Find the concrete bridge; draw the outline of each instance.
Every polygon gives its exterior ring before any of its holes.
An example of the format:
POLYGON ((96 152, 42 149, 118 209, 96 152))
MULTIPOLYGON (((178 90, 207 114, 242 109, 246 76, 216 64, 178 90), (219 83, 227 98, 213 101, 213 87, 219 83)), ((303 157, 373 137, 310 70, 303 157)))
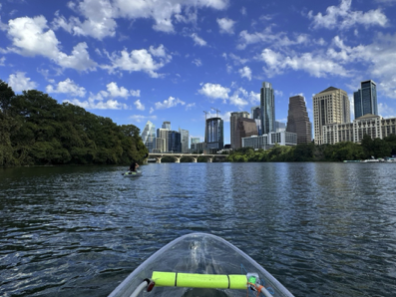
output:
POLYGON ((215 154, 199 154, 191 153, 193 154, 187 153, 149 153, 148 159, 156 159, 156 163, 161 163, 161 159, 164 157, 171 157, 175 159, 175 163, 180 163, 180 159, 183 157, 188 157, 192 159, 193 159, 193 163, 197 163, 198 156, 199 157, 207 157, 207 162, 211 163, 215 157, 221 158, 225 158, 229 155, 215 154))

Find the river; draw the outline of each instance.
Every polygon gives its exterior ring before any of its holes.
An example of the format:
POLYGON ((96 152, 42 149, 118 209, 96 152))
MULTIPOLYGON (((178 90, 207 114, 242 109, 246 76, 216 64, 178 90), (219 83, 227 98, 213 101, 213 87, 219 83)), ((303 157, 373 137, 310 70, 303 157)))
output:
POLYGON ((150 164, 142 167, 143 175, 136 178, 122 177, 123 167, 41 167, 0 169, 0 296, 106 296, 135 268, 146 258, 171 240, 191 232, 207 232, 223 237, 244 251, 270 272, 297 297, 318 296, 396 296, 396 164, 312 163, 183 163, 179 164, 150 164))

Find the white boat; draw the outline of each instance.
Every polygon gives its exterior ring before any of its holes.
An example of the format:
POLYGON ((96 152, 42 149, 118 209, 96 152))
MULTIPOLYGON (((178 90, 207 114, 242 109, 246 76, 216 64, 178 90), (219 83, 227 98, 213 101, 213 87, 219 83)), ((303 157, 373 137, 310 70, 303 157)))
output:
POLYGON ((109 297, 167 296, 172 297, 194 297, 203 296, 208 297, 212 296, 227 297, 240 296, 293 297, 291 293, 276 279, 267 271, 251 258, 239 249, 223 239, 214 235, 203 233, 192 233, 183 236, 171 242, 156 252, 138 267, 111 293, 109 297))
POLYGON ((136 171, 128 171, 122 174, 122 175, 132 177, 136 177, 142 175, 142 172, 138 170, 136 171))

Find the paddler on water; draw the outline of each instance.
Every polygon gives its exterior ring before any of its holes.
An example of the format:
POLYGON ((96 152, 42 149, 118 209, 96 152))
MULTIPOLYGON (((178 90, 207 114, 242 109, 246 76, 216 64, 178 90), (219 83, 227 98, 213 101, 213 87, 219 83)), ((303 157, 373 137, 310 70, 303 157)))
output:
POLYGON ((130 166, 129 169, 129 171, 133 172, 137 172, 138 167, 139 169, 139 164, 135 161, 133 161, 130 166))

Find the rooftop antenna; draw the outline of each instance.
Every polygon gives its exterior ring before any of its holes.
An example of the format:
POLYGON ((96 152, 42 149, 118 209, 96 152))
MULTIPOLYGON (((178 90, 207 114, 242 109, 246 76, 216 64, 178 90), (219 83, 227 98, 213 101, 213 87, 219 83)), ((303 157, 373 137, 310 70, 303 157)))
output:
POLYGON ((216 111, 216 117, 218 117, 218 115, 220 111, 220 110, 217 109, 212 107, 212 109, 216 111))
POLYGON ((206 121, 207 117, 208 112, 207 111, 203 111, 205 114, 205 119, 206 121))

